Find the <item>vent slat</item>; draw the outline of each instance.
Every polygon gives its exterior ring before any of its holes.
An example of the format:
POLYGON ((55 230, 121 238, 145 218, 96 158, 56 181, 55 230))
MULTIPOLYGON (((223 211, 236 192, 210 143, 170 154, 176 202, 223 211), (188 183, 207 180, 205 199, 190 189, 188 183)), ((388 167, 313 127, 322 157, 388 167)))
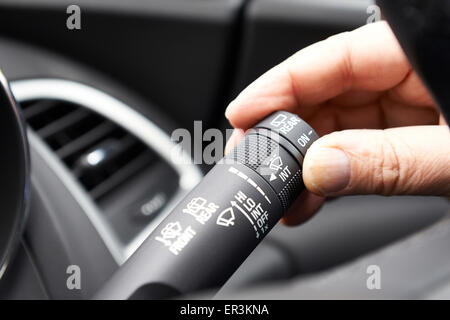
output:
POLYGON ((152 160, 153 156, 147 152, 145 152, 130 162, 101 183, 94 188, 90 192, 91 197, 96 200, 100 198, 138 172, 146 167, 152 160))
POLYGON ((25 119, 30 120, 35 116, 36 116, 45 112, 49 110, 57 105, 54 101, 48 100, 42 100, 30 105, 25 108, 24 107, 23 114, 25 118, 25 119))
POLYGON ((115 129, 117 128, 113 123, 109 122, 103 122, 103 123, 87 132, 71 142, 56 150, 56 154, 62 159, 64 160, 68 157, 76 153, 79 153, 93 145, 96 142, 105 137, 115 129))
POLYGON ((55 134, 74 124, 78 122, 89 115, 88 110, 80 108, 47 125, 39 130, 38 129, 38 134, 41 138, 46 139, 55 134))
POLYGON ((133 135, 108 119, 88 109, 72 103, 48 99, 43 99, 29 102, 23 105, 24 115, 29 125, 66 166, 94 200, 100 201, 111 193, 118 190, 141 171, 143 171, 156 161, 157 157, 149 148, 133 135))
MULTIPOLYGON (((140 153, 139 142, 133 137, 129 135, 126 135, 119 140, 107 138, 86 152, 80 155, 71 167, 73 173, 76 177, 86 181, 90 181, 89 177, 87 180, 83 179, 86 172, 93 173, 96 177, 99 172, 104 180, 115 171, 124 166, 130 159, 135 157, 140 153)), ((91 183, 88 183, 88 187, 91 188, 91 183)), ((90 176, 93 174, 87 174, 90 176)))

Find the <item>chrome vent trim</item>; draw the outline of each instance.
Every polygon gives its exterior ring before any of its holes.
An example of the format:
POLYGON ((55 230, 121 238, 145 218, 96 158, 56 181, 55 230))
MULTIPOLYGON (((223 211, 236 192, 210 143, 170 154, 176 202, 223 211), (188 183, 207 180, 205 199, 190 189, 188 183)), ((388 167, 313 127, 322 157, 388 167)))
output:
POLYGON ((130 243, 124 244, 119 240, 109 222, 105 220, 101 211, 83 187, 51 149, 35 134, 29 130, 30 145, 47 161, 64 184, 73 195, 92 223, 117 263, 121 265, 127 260, 147 237, 152 230, 159 224, 182 197, 200 181, 203 175, 198 167, 193 164, 189 155, 182 151, 178 153, 180 161, 175 162, 172 158, 171 153, 175 144, 166 133, 148 119, 137 112, 127 105, 113 97, 97 89, 77 82, 60 79, 28 79, 13 81, 10 85, 13 93, 18 102, 25 102, 40 99, 54 99, 74 103, 91 110, 110 120, 132 134, 154 151, 172 167, 179 175, 179 188, 162 213, 148 224, 130 243))

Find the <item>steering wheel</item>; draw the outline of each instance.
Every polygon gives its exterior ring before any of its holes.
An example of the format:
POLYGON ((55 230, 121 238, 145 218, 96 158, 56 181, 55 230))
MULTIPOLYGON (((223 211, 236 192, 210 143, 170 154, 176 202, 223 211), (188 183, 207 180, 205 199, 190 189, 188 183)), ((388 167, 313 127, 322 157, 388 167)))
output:
POLYGON ((0 70, 0 148, 3 150, 0 168, 0 203, 2 203, 2 211, 0 214, 0 278, 1 278, 9 263, 20 241, 22 230, 25 224, 27 209, 27 202, 29 195, 29 175, 30 167, 29 160, 28 145, 25 130, 25 124, 5 78, 0 70))

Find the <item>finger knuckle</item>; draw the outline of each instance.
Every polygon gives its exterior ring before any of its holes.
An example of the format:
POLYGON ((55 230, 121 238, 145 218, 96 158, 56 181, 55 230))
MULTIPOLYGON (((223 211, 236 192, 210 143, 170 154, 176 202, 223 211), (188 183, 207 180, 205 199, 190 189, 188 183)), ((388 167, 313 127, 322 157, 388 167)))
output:
POLYGON ((378 193, 385 195, 390 195, 402 193, 407 189, 414 172, 412 171, 414 158, 407 155, 411 153, 407 144, 400 139, 396 139, 392 134, 387 135, 386 131, 381 131, 378 139, 379 163, 376 169, 378 178, 378 193))
POLYGON ((347 90, 351 88, 353 84, 354 74, 353 62, 352 53, 352 32, 348 31, 329 37, 328 39, 331 43, 335 42, 335 45, 340 53, 339 56, 341 57, 339 66, 340 70, 341 78, 341 82, 344 86, 344 90, 347 90))

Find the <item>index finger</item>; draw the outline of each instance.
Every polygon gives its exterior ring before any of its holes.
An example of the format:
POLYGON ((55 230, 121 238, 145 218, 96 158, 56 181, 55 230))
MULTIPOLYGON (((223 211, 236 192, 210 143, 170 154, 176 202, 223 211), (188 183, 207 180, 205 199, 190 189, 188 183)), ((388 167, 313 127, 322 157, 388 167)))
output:
POLYGON ((314 112, 314 106, 351 90, 383 91, 393 87, 401 82, 408 74, 411 68, 400 46, 388 25, 384 21, 364 26, 351 32, 343 33, 312 45, 300 51, 282 63, 271 69, 250 85, 229 105, 226 111, 226 116, 234 127, 248 129, 274 111, 283 110, 294 112, 305 118, 314 112))

